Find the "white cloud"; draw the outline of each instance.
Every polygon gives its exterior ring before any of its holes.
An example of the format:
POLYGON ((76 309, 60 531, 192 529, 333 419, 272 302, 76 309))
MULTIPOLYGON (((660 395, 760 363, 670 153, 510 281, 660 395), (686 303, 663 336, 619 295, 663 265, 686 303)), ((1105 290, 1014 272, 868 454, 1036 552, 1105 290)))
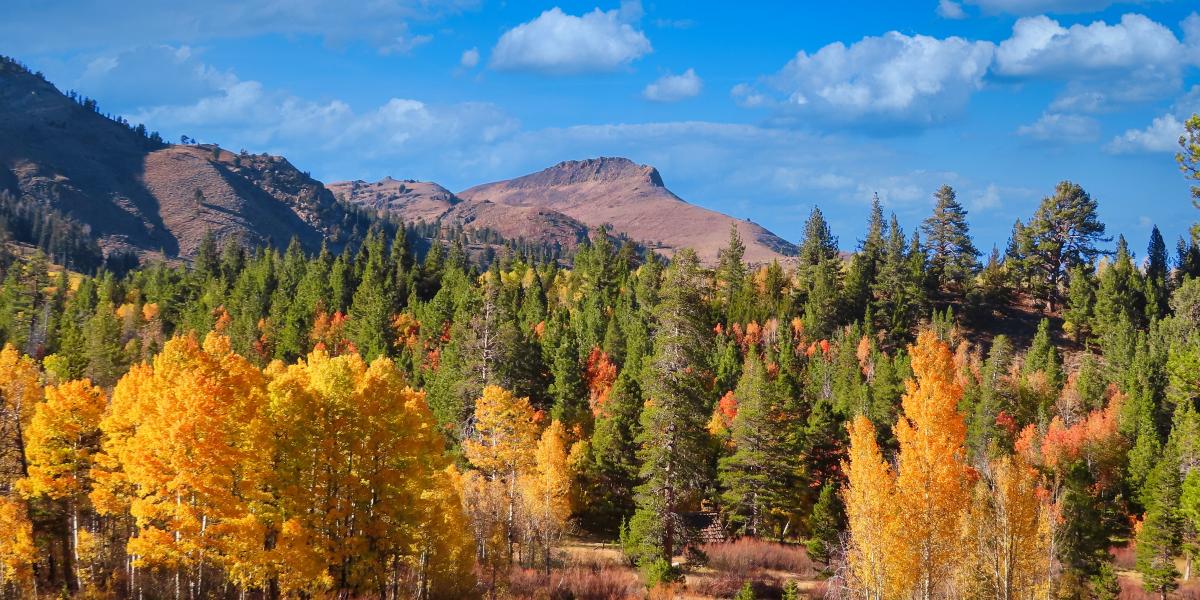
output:
POLYGON ((1106 151, 1113 154, 1153 153, 1172 153, 1179 150, 1178 139, 1184 132, 1184 123, 1189 117, 1200 109, 1200 85, 1194 85, 1191 89, 1176 100, 1167 113, 1153 119, 1149 125, 1140 129, 1129 129, 1112 139, 1105 147, 1106 151))
POLYGON ((1000 44, 996 52, 996 72, 1003 75, 1020 76, 1073 76, 1087 72, 1139 71, 1157 72, 1176 77, 1186 63, 1187 50, 1170 29, 1142 15, 1126 13, 1118 23, 1111 25, 1098 21, 1087 25, 1077 24, 1065 29, 1057 21, 1043 15, 1019 19, 1013 26, 1012 36, 1000 44))
POLYGON ((1113 139, 1105 148, 1107 152, 1115 154, 1127 154, 1144 152, 1157 153, 1173 152, 1179 149, 1178 140, 1184 129, 1184 124, 1172 114, 1167 114, 1154 119, 1150 125, 1143 129, 1130 129, 1113 139))
POLYGON ((492 143, 518 130, 519 123, 494 105, 483 103, 431 105, 415 99, 393 98, 375 108, 358 111, 342 100, 314 101, 284 92, 267 88, 257 81, 239 79, 229 73, 214 90, 196 100, 144 106, 125 115, 131 122, 142 122, 171 138, 177 134, 186 134, 236 150, 241 148, 282 152, 310 148, 321 161, 361 161, 406 159, 442 154, 449 160, 463 148, 492 143))
MULTIPOLYGON (((893 31, 879 37, 867 37, 848 46, 840 42, 830 44, 811 54, 801 51, 776 74, 763 81, 779 95, 768 100, 756 99, 755 104, 777 106, 793 116, 815 115, 844 123, 867 121, 925 125, 941 122, 961 113, 973 93, 982 87, 994 50, 992 42, 970 41, 956 37, 942 39, 921 35, 911 36, 893 31)), ((734 97, 750 99, 763 93, 753 87, 745 86, 734 89, 734 97)))
POLYGON ((953 0, 939 0, 936 11, 939 16, 948 19, 957 20, 966 18, 966 14, 963 9, 961 4, 953 0))
POLYGON ((472 69, 478 65, 480 58, 480 54, 477 48, 473 47, 462 53, 460 60, 460 65, 467 69, 472 69))
POLYGON ((1016 134, 1042 142, 1057 144, 1083 143, 1093 141, 1099 136, 1099 123, 1091 117, 1062 113, 1044 113, 1035 123, 1019 126, 1016 134))
POLYGON ((666 74, 644 88, 643 97, 651 101, 664 102, 673 102, 697 96, 701 92, 702 86, 702 80, 691 67, 681 74, 666 74))
POLYGON ((598 8, 581 16, 568 15, 556 6, 544 12, 535 19, 512 28, 503 34, 492 52, 491 64, 495 69, 532 71, 550 74, 570 74, 611 71, 627 64, 653 51, 650 42, 642 32, 634 28, 626 19, 634 14, 627 5, 621 10, 602 11, 598 8))

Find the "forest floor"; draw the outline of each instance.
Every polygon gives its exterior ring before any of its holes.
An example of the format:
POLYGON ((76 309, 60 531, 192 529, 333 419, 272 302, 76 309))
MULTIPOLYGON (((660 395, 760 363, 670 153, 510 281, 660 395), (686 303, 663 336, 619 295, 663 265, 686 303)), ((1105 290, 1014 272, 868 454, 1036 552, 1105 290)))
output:
POLYGON ((756 598, 766 599, 779 598, 786 582, 796 581, 801 592, 811 598, 824 597, 824 586, 819 569, 808 558, 803 548, 798 546, 744 539, 735 542, 708 544, 702 547, 706 559, 693 559, 684 563, 685 580, 668 589, 649 594, 636 569, 628 565, 617 544, 567 540, 556 552, 550 578, 536 568, 515 568, 510 576, 508 597, 520 599, 541 599, 572 598, 576 600, 614 600, 637 599, 660 600, 702 600, 730 598, 748 582, 753 586, 756 598))

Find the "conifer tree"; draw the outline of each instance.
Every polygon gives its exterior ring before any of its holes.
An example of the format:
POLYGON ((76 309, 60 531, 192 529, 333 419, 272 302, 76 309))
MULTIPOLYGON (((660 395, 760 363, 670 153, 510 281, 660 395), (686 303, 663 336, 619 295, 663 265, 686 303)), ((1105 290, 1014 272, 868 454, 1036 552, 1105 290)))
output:
POLYGON ((1146 303, 1146 313, 1145 318, 1147 322, 1160 319, 1167 314, 1170 291, 1168 278, 1169 270, 1166 246, 1158 227, 1153 226, 1147 250, 1147 260, 1144 278, 1145 286, 1144 294, 1146 303))
POLYGON ((1094 244, 1110 240, 1104 236, 1105 227, 1097 218, 1097 202, 1077 184, 1064 180, 1058 184, 1054 194, 1043 199, 1038 209, 1028 222, 1014 229, 1010 255, 1024 272, 1023 276, 1036 297, 1045 301, 1048 309, 1053 312, 1059 304, 1060 288, 1066 275, 1072 267, 1091 262, 1102 253, 1094 244))
POLYGON ((791 427, 781 399, 775 395, 777 388, 769 381, 766 368, 753 350, 747 358, 745 368, 736 390, 737 412, 732 424, 733 455, 721 459, 719 467, 719 479, 725 489, 723 497, 735 525, 747 535, 761 536, 772 513, 783 512, 787 505, 787 495, 792 483, 788 476, 793 450, 788 443, 788 433, 791 427))
POLYGON ((935 194, 936 202, 932 215, 923 221, 922 228, 925 239, 925 251, 929 257, 929 268, 938 288, 942 290, 961 289, 964 284, 978 269, 978 257, 980 253, 973 245, 966 220, 967 210, 957 201, 955 191, 949 185, 942 185, 935 194))
POLYGON ((668 561, 687 542, 674 516, 710 478, 705 440, 705 425, 709 407, 703 374, 708 343, 707 328, 703 314, 703 279, 696 253, 686 249, 676 254, 665 274, 661 301, 655 310, 656 323, 653 340, 653 354, 648 358, 643 380, 647 402, 641 416, 640 452, 642 485, 636 491, 637 512, 633 518, 653 555, 639 558, 668 561))
POLYGON ((1178 586, 1177 579, 1179 575, 1174 560, 1180 549, 1181 523, 1179 512, 1180 487, 1178 467, 1172 451, 1168 451, 1152 470, 1147 480, 1144 493, 1146 509, 1136 542, 1136 567, 1142 578, 1143 587, 1147 592, 1156 593, 1163 600, 1178 586))
POLYGON ((390 328, 393 300, 391 296, 392 288, 387 285, 389 275, 386 269, 382 233, 374 232, 367 240, 363 247, 366 254, 365 263, 362 267, 362 275, 353 296, 349 311, 350 320, 347 332, 351 340, 366 359, 371 360, 379 356, 387 354, 391 347, 390 328))
POLYGON ((837 548, 845 520, 843 508, 835 486, 832 482, 827 482, 821 489, 817 502, 813 506, 809 519, 810 534, 806 546, 809 557, 823 564, 829 564, 837 548))

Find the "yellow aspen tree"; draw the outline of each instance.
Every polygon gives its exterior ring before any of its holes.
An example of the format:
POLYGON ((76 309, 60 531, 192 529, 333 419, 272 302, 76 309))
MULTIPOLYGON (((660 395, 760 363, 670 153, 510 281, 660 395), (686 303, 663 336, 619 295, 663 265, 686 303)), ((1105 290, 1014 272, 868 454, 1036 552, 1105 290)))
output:
POLYGON ((455 598, 470 597, 476 583, 473 571, 475 566, 475 547, 463 505, 464 476, 451 464, 438 473, 422 495, 422 525, 416 533, 414 543, 416 564, 414 570, 413 597, 418 600, 429 598, 455 598))
POLYGON ((25 454, 26 434, 36 406, 44 398, 39 369, 35 361, 27 356, 23 356, 9 343, 0 350, 0 490, 11 490, 15 481, 28 473, 25 454))
POLYGON ((569 463, 568 441, 565 428, 559 420, 554 420, 543 432, 535 452, 535 468, 522 478, 522 491, 533 534, 537 537, 542 550, 546 574, 550 572, 552 547, 565 529, 571 513, 570 492, 573 475, 569 463))
POLYGON ((1045 574, 1049 570, 1050 518, 1047 503, 1043 501, 1038 485, 1038 474, 1017 454, 1011 457, 1001 457, 991 462, 989 474, 977 483, 967 524, 969 546, 973 552, 963 578, 976 597, 1000 600, 1018 600, 1046 598, 1049 591, 1045 574))
POLYGON ((534 465, 533 451, 538 441, 538 430, 536 415, 527 398, 514 397, 512 393, 497 386, 486 386, 476 403, 472 430, 462 446, 467 459, 481 474, 483 482, 472 482, 473 494, 487 499, 486 505, 501 514, 482 515, 476 512, 476 518, 489 524, 487 528, 479 527, 477 533, 486 536, 479 540, 479 557, 484 564, 490 565, 489 591, 494 597, 496 577, 501 566, 511 564, 518 533, 517 520, 519 507, 518 479, 534 465), (497 548, 493 523, 501 524, 504 545, 497 548), (497 551, 504 552, 503 556, 495 556, 497 551))
POLYGON ((32 526, 28 516, 27 506, 24 500, 14 495, 0 496, 0 587, 0 595, 9 598, 37 598, 37 587, 34 572, 34 565, 37 559, 37 548, 34 542, 32 526))
POLYGON ((903 548, 896 548, 896 553, 909 559, 898 568, 896 586, 910 590, 914 599, 927 600, 953 591, 949 588, 965 557, 962 536, 963 519, 969 506, 972 472, 965 463, 965 422, 957 407, 962 395, 952 353, 933 331, 924 331, 910 350, 914 377, 906 381, 906 393, 902 399, 903 415, 898 419, 895 429, 899 450, 896 484, 896 506, 905 523, 902 529, 903 548))
POLYGON ((276 462, 270 486, 274 493, 272 522, 280 531, 280 541, 270 556, 282 593, 320 595, 334 591, 341 595, 391 597, 406 596, 399 588, 412 579, 414 597, 428 598, 436 577, 454 577, 464 585, 472 579, 461 555, 472 558, 461 542, 463 516, 459 490, 448 474, 443 439, 426 404, 424 394, 410 389, 393 361, 380 357, 368 365, 355 353, 332 357, 320 349, 287 368, 277 363, 268 368, 269 415, 275 431, 276 462))
POLYGON ((83 589, 87 579, 83 563, 88 557, 81 557, 81 536, 85 547, 93 532, 81 524, 81 513, 91 513, 86 497, 92 486, 91 473, 95 455, 99 450, 100 433, 99 424, 108 402, 103 390, 85 379, 45 388, 45 401, 38 404, 28 430, 26 453, 28 465, 28 477, 20 482, 22 492, 31 497, 45 497, 64 504, 70 524, 68 544, 76 589, 83 589))
POLYGON ((842 466, 848 480, 843 495, 849 533, 849 545, 847 553, 848 573, 847 582, 855 598, 866 600, 880 600, 897 596, 889 593, 892 585, 896 545, 896 528, 898 519, 896 514, 894 480, 889 464, 884 460, 876 440, 876 430, 866 415, 858 414, 849 425, 849 444, 848 457, 842 466))
MULTIPOLYGON (((261 559, 265 533, 251 508, 262 500, 264 471, 271 452, 263 443, 265 393, 262 373, 231 350, 228 338, 210 333, 202 346, 193 336, 172 339, 154 360, 150 371, 135 370, 136 385, 119 386, 113 405, 118 409, 134 408, 136 419, 127 430, 106 430, 105 453, 120 465, 121 479, 128 488, 127 501, 137 531, 126 546, 135 567, 155 567, 175 574, 170 584, 176 597, 204 597, 209 587, 226 575, 234 585, 253 586, 261 583, 250 575, 259 571, 248 564, 261 559)), ((120 427, 120 420, 105 419, 101 427, 120 427)))

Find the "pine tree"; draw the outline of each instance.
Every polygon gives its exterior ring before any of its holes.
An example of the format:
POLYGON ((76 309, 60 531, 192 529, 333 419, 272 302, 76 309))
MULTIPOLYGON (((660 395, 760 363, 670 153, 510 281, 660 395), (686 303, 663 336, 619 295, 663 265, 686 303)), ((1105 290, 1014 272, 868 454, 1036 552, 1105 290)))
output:
POLYGON ((1179 552, 1181 529, 1179 510, 1180 486, 1178 467, 1172 452, 1168 451, 1151 472, 1145 485, 1146 509, 1141 528, 1138 532, 1136 543, 1136 567, 1142 578, 1143 588, 1148 592, 1157 593, 1162 600, 1166 600, 1168 593, 1178 587, 1177 579, 1179 575, 1173 559, 1179 552))
POLYGON ((383 236, 377 232, 369 236, 363 247, 367 258, 362 268, 362 276, 353 296, 349 311, 350 320, 347 333, 359 351, 369 360, 388 353, 391 348, 390 328, 393 300, 391 296, 392 287, 387 285, 389 279, 385 264, 383 236))
POLYGON ((1102 253, 1094 244, 1110 239, 1104 237, 1105 227, 1097 218, 1097 202, 1078 185, 1067 181, 1058 183, 1054 195, 1043 199, 1038 209, 1027 223, 1014 229, 1009 256, 1019 264, 1034 295, 1045 301, 1048 310, 1054 311, 1058 304, 1061 286, 1066 275, 1073 267, 1091 262, 1102 253))
POLYGON ((1165 317, 1169 309, 1169 271, 1166 246, 1158 227, 1153 226, 1147 250, 1147 260, 1144 278, 1145 285, 1146 313, 1145 320, 1149 322, 1165 317))
POLYGON ((1136 326, 1142 322, 1144 314, 1145 299, 1142 292, 1143 287, 1123 236, 1118 236, 1116 255, 1112 262, 1100 272, 1094 311, 1095 315, 1093 327, 1099 337, 1103 337, 1126 323, 1136 326))
POLYGON ((745 284, 746 274, 746 267, 744 262, 745 246, 740 237, 736 222, 730 225, 729 241, 726 246, 720 250, 716 274, 716 281, 721 300, 720 306, 728 315, 745 284))
POLYGON ((561 422, 569 428, 580 426, 590 430, 591 422, 591 413, 589 409, 587 387, 582 377, 579 359, 579 352, 573 332, 567 330, 555 351, 552 371, 553 381, 550 392, 553 399, 552 418, 561 422))
POLYGON ((637 512, 633 522, 643 526, 645 544, 654 549, 654 556, 641 558, 668 562, 686 541, 675 517, 692 494, 710 480, 704 434, 709 405, 703 374, 707 352, 708 328, 703 316, 703 281, 698 260, 694 252, 685 249, 675 255, 666 273, 662 288, 662 299, 655 310, 656 322, 653 341, 653 354, 648 359, 643 380, 647 402, 641 416, 640 452, 642 485, 636 491, 637 512))
POLYGON ((1063 313, 1064 328, 1078 344, 1087 340, 1092 332, 1093 316, 1095 300, 1095 290, 1090 271, 1085 267, 1080 265, 1071 269, 1068 277, 1069 283, 1066 307, 1063 313))
POLYGON ((967 211, 957 200, 954 190, 949 185, 942 185, 935 194, 936 202, 932 215, 923 222, 922 229, 925 235, 925 251, 929 256, 931 274, 940 290, 960 289, 978 269, 978 258, 980 254, 971 241, 968 225, 966 221, 967 211))
POLYGON ((823 564, 829 565, 839 542, 845 519, 839 496, 833 483, 828 482, 822 486, 817 502, 813 506, 809 521, 810 535, 806 545, 809 557, 823 564))
POLYGON ((725 489, 723 497, 734 524, 748 536, 761 536, 770 515, 786 508, 790 482, 792 448, 788 445, 788 435, 791 425, 784 410, 783 399, 775 395, 777 388, 768 379, 766 368, 756 353, 751 352, 736 390, 737 412, 732 424, 733 455, 720 460, 719 479, 725 489))

